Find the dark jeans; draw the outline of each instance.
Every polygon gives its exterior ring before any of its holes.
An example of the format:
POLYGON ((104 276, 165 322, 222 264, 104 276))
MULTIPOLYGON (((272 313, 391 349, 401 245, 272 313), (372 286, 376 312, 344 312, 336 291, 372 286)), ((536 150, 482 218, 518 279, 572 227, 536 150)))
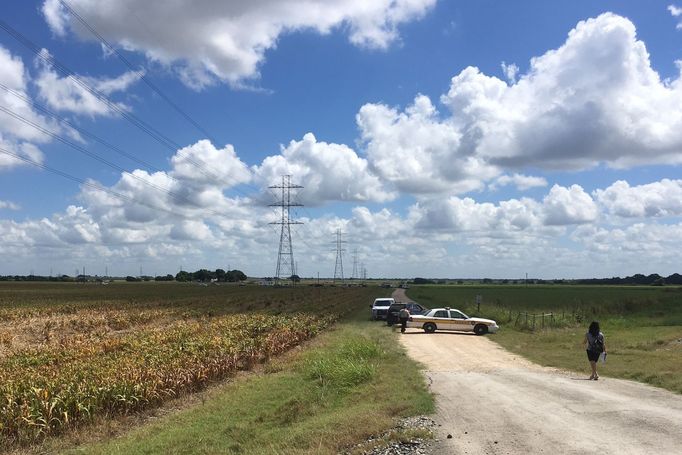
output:
POLYGON ((408 318, 400 318, 401 328, 401 332, 404 333, 406 329, 406 325, 408 321, 408 318))

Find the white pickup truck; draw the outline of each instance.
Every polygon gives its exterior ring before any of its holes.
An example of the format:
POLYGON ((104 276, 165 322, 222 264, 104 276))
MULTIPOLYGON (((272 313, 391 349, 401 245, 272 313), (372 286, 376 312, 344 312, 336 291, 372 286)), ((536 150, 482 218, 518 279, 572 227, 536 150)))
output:
POLYGON ((396 302, 393 298, 376 298, 371 306, 371 320, 385 320, 387 316, 389 307, 396 302))

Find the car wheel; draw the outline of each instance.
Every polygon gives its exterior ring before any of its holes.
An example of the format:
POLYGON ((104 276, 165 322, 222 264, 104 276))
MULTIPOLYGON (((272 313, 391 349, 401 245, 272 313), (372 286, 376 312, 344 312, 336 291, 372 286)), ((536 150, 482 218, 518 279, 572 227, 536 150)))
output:
POLYGON ((474 333, 477 335, 483 335, 487 333, 488 331, 487 325, 479 324, 474 327, 474 333))
POLYGON ((437 328, 435 324, 433 323, 428 323, 424 324, 423 328, 426 333, 434 333, 437 328))

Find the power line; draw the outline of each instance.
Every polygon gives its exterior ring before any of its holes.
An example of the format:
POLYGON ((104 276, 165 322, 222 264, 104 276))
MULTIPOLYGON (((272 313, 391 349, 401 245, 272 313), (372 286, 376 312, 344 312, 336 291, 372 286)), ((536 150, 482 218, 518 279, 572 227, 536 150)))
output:
POLYGON ((197 205, 185 196, 157 185, 135 174, 131 173, 124 168, 114 163, 59 135, 4 107, 0 105, 0 111, 4 112, 14 118, 32 127, 57 140, 79 152, 88 156, 106 165, 139 181, 144 184, 173 197, 182 200, 214 214, 218 216, 223 215, 210 209, 206 209, 197 205))
MULTIPOLYGON (((299 240, 300 240, 312 251, 316 250, 317 247, 313 245, 312 245, 307 241, 305 237, 295 230, 293 231, 299 240)), ((306 225, 305 223, 301 224, 305 227, 306 225)))
POLYGON ((135 199, 131 197, 90 181, 79 178, 67 173, 35 161, 12 152, 0 146, 0 152, 31 165, 52 173, 90 188, 105 192, 119 199, 136 204, 143 205, 149 208, 167 213, 182 218, 191 219, 195 218, 184 214, 179 213, 141 201, 135 199))
MULTIPOLYGON (((0 27, 22 45, 34 54, 40 60, 53 67, 62 75, 69 78, 82 88, 104 103, 112 110, 165 147, 174 152, 179 152, 181 146, 174 141, 134 114, 127 111, 112 101, 104 94, 79 77, 76 73, 53 56, 45 52, 31 40, 0 18, 0 27)), ((205 165, 189 156, 183 158, 200 171, 204 175, 212 179, 220 180, 217 175, 210 172, 205 165)), ((231 189, 245 197, 250 198, 248 194, 235 186, 231 189)), ((244 183, 243 185, 259 192, 260 188, 244 183)), ((169 103, 175 104, 168 98, 169 103)))
MULTIPOLYGON (((210 133, 168 96, 147 76, 149 69, 143 63, 136 68, 126 57, 89 23, 65 0, 59 0, 63 7, 72 15, 102 43, 126 65, 131 71, 135 71, 140 67, 144 69, 144 73, 140 78, 147 86, 165 101, 177 112, 210 140, 213 144, 220 144, 211 133, 210 133)), ((260 191, 261 189, 251 185, 245 184, 244 185, 256 191, 260 191)), ((273 193, 276 198, 278 196, 273 193)))
MULTIPOLYGON (((157 172, 164 172, 167 177, 175 182, 179 182, 179 180, 157 167, 114 145, 97 135, 75 124, 63 116, 57 113, 17 91, 0 83, 0 88, 31 106, 31 107, 56 120, 63 123, 79 133, 97 142, 107 148, 143 166, 148 167, 157 172)), ((0 107, 0 109, 17 119, 33 127, 38 128, 46 134, 53 135, 57 133, 48 133, 34 123, 16 113, 5 108, 0 107)), ((139 178, 134 175, 121 168, 115 168, 120 171, 124 172, 136 178, 139 178)), ((178 194, 178 197, 192 204, 194 202, 178 194)), ((249 197, 245 192, 240 193, 246 197, 249 197)))
MULTIPOLYGON (((0 88, 31 106, 31 107, 56 120, 67 125, 68 127, 89 138, 99 143, 109 149, 141 165, 158 172, 162 172, 162 170, 151 164, 133 155, 126 152, 120 148, 112 144, 95 134, 83 128, 78 126, 63 116, 51 110, 45 106, 33 100, 19 92, 8 87, 0 82, 0 88)), ((173 179, 175 177, 168 176, 173 179)))
MULTIPOLYGON (((177 112, 190 123, 199 131, 205 135, 212 143, 217 144, 220 142, 210 133, 197 122, 185 111, 181 108, 155 84, 147 75, 149 69, 143 64, 139 65, 145 70, 144 74, 140 78, 148 87, 163 99, 177 112)), ((59 0, 62 5, 69 12, 103 44, 125 64, 131 71, 135 71, 136 67, 114 46, 90 24, 65 0, 59 0)), ((252 185, 244 184, 257 192, 261 190, 252 185)), ((276 193, 272 192, 273 196, 277 197, 276 193)))
MULTIPOLYGON (((115 103, 109 100, 107 96, 80 78, 77 74, 62 63, 52 55, 47 55, 34 43, 28 38, 12 27, 4 21, 0 19, 0 27, 21 44, 37 56, 37 58, 58 70, 63 76, 68 77, 85 90, 107 105, 112 110, 120 115, 139 129, 173 152, 179 151, 182 147, 149 124, 135 115, 123 109, 115 103)), ((216 175, 207 170, 205 166, 188 155, 183 158, 194 166, 204 175, 212 179, 219 179, 216 175)), ((250 197, 247 194, 235 187, 233 189, 246 197, 250 197)))
POLYGON ((29 39, 4 21, 0 19, 0 27, 21 44, 33 53, 42 61, 55 68, 63 75, 68 77, 85 90, 107 105, 110 109, 114 111, 146 133, 163 145, 171 149, 177 149, 181 147, 178 144, 135 115, 126 111, 115 103, 109 100, 107 96, 81 79, 77 74, 51 55, 46 55, 45 52, 29 39))
MULTIPOLYGON (((165 101, 178 113, 215 144, 219 144, 206 129, 205 129, 188 114, 175 103, 157 86, 146 76, 148 69, 145 65, 140 65, 145 69, 145 74, 141 76, 141 80, 153 91, 165 101)), ((60 0, 61 5, 82 24, 86 28, 103 44, 113 53, 132 71, 136 70, 131 62, 113 46, 92 26, 80 15, 64 0, 60 0)))

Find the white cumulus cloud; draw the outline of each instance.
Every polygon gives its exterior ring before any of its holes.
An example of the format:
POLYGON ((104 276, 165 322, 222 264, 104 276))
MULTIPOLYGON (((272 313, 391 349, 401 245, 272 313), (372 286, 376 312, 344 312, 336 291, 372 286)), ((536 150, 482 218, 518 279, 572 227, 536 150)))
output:
POLYGON ((635 186, 630 186, 627 181, 619 180, 603 190, 599 189, 594 192, 595 198, 609 213, 622 217, 628 218, 639 217, 637 218, 653 217, 682 216, 682 180, 664 179, 658 182, 635 186))
POLYGON ((264 186, 279 184, 283 175, 293 175, 296 183, 304 182, 304 188, 300 193, 301 202, 307 205, 319 205, 329 201, 369 201, 384 202, 394 198, 396 194, 385 189, 381 181, 370 171, 367 160, 358 156, 354 150, 345 145, 318 141, 312 133, 308 133, 299 141, 292 140, 286 147, 282 147, 281 153, 266 158, 260 166, 255 166, 253 170, 257 180, 264 186))
POLYGON ((682 84, 679 78, 665 83, 652 68, 645 44, 637 38, 634 24, 625 18, 608 12, 595 18, 580 22, 571 32, 563 45, 531 60, 529 71, 521 76, 516 84, 508 86, 501 80, 484 75, 476 68, 467 68, 452 80, 450 91, 441 100, 452 109, 452 117, 468 135, 474 138, 473 151, 495 164, 509 166, 535 165, 547 168, 584 169, 603 163, 616 167, 627 167, 641 164, 682 162, 682 112, 679 108, 682 98, 682 84))
MULTIPOLYGON (((402 111, 384 104, 366 104, 358 111, 357 121, 370 165, 375 173, 401 191, 419 194, 445 192, 457 194, 481 189, 504 171, 515 171, 530 167, 551 170, 581 170, 593 168, 601 163, 614 168, 627 168, 641 165, 682 163, 682 77, 663 80, 652 67, 645 44, 637 38, 635 26, 626 18, 610 13, 577 23, 563 45, 531 60, 527 73, 518 74, 514 68, 505 64, 504 70, 517 81, 510 84, 496 77, 483 74, 478 68, 468 67, 452 78, 449 90, 439 99, 449 112, 439 113, 428 97, 418 94, 413 104, 402 111)), ((498 184, 504 184, 508 179, 503 176, 498 184)))
MULTIPOLYGON (((133 0, 121 0, 103 3, 95 0, 70 0, 69 5, 108 40, 127 50, 142 52, 151 60, 175 67, 189 87, 199 88, 219 80, 238 85, 242 80, 256 77, 267 50, 275 48, 281 35, 288 32, 311 31, 326 35, 335 29, 347 30, 351 42, 359 46, 383 49, 399 38, 398 26, 420 18, 432 8, 437 0, 374 0, 370 2, 353 0, 273 0, 237 1, 211 0, 199 2, 184 0, 169 2, 141 2, 133 0)), ((70 15, 58 0, 45 0, 41 11, 54 34, 65 35, 70 29, 83 39, 94 39, 87 30, 70 15)))
POLYGON ((572 185, 568 188, 554 185, 551 189, 549 194, 543 199, 543 204, 545 208, 545 222, 549 225, 562 225, 590 223, 596 220, 599 214, 598 207, 590 196, 584 190, 580 185, 572 185))
POLYGON ((356 117, 366 152, 373 172, 402 192, 415 193, 434 193, 450 191, 460 193, 483 188, 482 182, 499 174, 499 170, 472 154, 462 151, 462 133, 453 123, 440 121, 435 108, 428 97, 420 95, 415 98, 414 103, 403 112, 382 104, 367 104, 362 107, 356 117))
POLYGON ((513 185, 519 190, 523 191, 531 188, 547 186, 547 181, 544 177, 534 176, 530 176, 516 173, 512 175, 503 175, 495 179, 489 186, 492 191, 504 186, 513 185))
POLYGON ((58 126, 36 113, 24 99, 29 99, 28 90, 29 75, 20 57, 14 56, 6 49, 0 45, 0 99, 0 149, 0 170, 26 165, 28 164, 12 156, 13 154, 35 162, 42 163, 44 156, 36 144, 46 143, 50 140, 49 136, 31 126, 27 122, 37 125, 42 128, 50 130, 59 130, 58 126))
POLYGON ((115 78, 99 78, 83 76, 61 76, 54 70, 49 62, 50 54, 44 48, 40 54, 48 61, 36 57, 36 65, 38 69, 38 74, 34 81, 38 89, 39 97, 55 110, 65 112, 71 112, 79 115, 100 116, 115 116, 120 111, 130 110, 129 106, 121 102, 112 101, 108 103, 95 93, 97 92, 106 97, 117 92, 124 92, 142 77, 143 73, 139 71, 133 71, 127 72, 115 78), (90 87, 94 89, 94 93, 86 88, 90 87))

